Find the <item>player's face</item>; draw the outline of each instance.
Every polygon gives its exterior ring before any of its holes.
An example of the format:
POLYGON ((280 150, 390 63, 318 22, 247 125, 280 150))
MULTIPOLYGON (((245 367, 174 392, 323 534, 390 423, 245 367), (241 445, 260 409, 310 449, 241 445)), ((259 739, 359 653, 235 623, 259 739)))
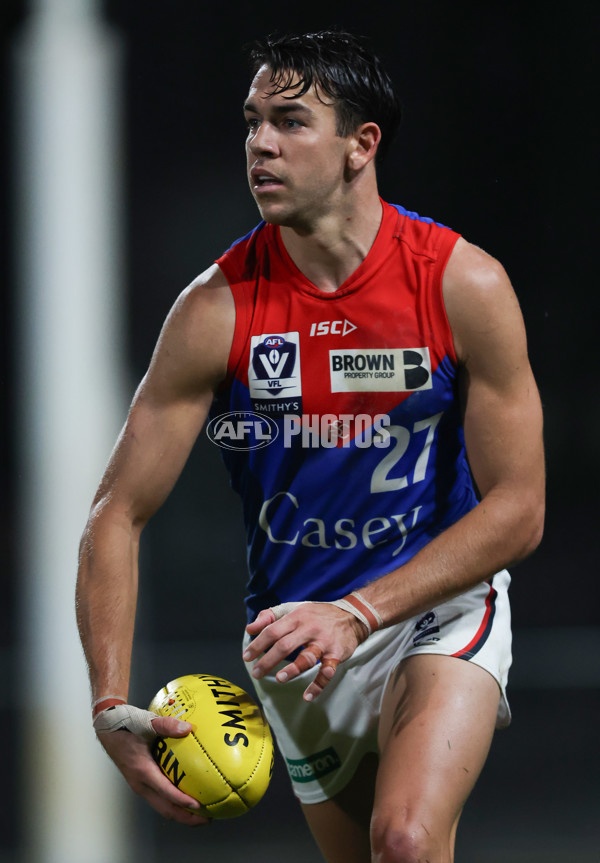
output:
POLYGON ((320 218, 334 211, 342 203, 348 139, 335 134, 336 118, 333 105, 323 103, 312 89, 300 98, 288 98, 295 93, 293 89, 272 96, 269 67, 263 66, 253 80, 244 109, 248 130, 246 145, 248 178, 251 190, 263 218, 273 223, 309 230, 314 227, 320 218))

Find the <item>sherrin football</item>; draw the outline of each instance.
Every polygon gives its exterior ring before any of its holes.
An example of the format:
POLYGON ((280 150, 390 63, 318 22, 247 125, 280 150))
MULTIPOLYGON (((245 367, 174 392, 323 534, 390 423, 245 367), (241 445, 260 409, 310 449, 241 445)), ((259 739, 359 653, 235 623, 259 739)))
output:
POLYGON ((182 791, 197 800, 203 807, 202 814, 213 819, 225 819, 242 815, 258 803, 269 785, 273 767, 273 743, 269 727, 257 703, 240 687, 222 678, 204 674, 194 674, 180 677, 166 684, 153 698, 148 709, 162 716, 170 716, 192 723, 192 731, 184 738, 157 738, 153 746, 153 756, 164 774, 182 791))

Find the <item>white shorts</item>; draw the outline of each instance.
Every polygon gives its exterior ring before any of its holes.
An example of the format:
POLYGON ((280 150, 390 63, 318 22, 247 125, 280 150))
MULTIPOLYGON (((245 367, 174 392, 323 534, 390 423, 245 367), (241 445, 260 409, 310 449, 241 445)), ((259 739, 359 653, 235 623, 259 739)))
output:
POLYGON ((497 721, 498 729, 510 724, 510 712, 505 691, 511 659, 510 607, 508 598, 509 574, 504 569, 486 582, 422 615, 376 632, 358 647, 352 657, 339 666, 334 677, 315 702, 303 702, 302 694, 317 670, 311 669, 289 682, 280 685, 274 676, 284 662, 261 680, 252 680, 287 767, 296 796, 304 803, 316 803, 331 798, 349 782, 366 752, 378 752, 377 733, 382 700, 389 677, 402 660, 416 654, 439 654, 453 656, 475 663, 489 672, 497 680, 501 693, 497 721))

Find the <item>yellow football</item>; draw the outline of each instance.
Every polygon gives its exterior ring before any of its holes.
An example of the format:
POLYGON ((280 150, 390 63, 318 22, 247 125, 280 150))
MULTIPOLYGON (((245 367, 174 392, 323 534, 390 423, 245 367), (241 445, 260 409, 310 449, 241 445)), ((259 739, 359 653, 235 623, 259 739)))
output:
POLYGON ((263 796, 269 784, 273 767, 273 743, 269 727, 258 704, 240 687, 222 678, 204 674, 194 674, 180 677, 166 684, 153 698, 148 709, 162 716, 170 716, 192 723, 192 731, 184 738, 157 738, 153 747, 153 754, 163 773, 182 791, 197 800, 203 807, 202 814, 214 819, 224 819, 239 816, 255 806, 263 796))

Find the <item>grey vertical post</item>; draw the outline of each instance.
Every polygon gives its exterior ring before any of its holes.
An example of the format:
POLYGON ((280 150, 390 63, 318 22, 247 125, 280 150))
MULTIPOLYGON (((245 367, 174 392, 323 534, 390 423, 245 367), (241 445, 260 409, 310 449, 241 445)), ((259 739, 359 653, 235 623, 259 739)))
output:
POLYGON ((25 858, 32 863, 113 863, 129 859, 124 783, 95 740, 90 724, 87 676, 75 624, 74 589, 78 542, 94 491, 124 415, 124 399, 121 242, 122 230, 118 105, 120 90, 120 46, 102 22, 93 0, 37 0, 18 38, 14 53, 16 128, 13 150, 15 154, 18 293, 18 356, 20 413, 18 417, 22 650, 19 699, 23 709, 25 858))

